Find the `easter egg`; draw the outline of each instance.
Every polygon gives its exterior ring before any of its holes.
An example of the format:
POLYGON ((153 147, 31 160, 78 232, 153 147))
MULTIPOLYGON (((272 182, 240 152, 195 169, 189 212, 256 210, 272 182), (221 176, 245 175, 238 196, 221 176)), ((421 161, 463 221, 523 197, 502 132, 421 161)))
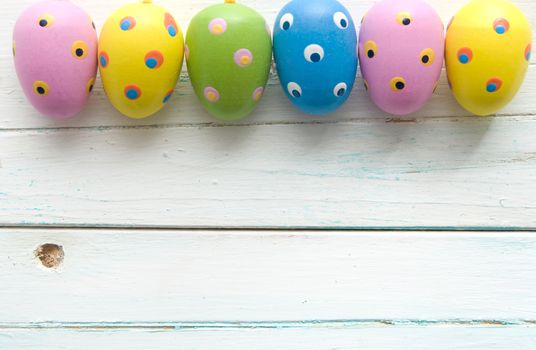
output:
POLYGON ((508 1, 504 0, 475 0, 463 7, 453 18, 447 30, 446 45, 446 63, 449 82, 454 95, 460 105, 472 113, 481 116, 493 114, 507 105, 515 96, 522 84, 529 64, 531 52, 531 29, 527 19, 517 7, 508 1))
POLYGON ((96 76, 97 36, 93 23, 87 13, 77 6, 68 1, 51 0, 38 3, 25 10, 18 19, 15 25, 13 36, 13 54, 17 75, 26 97, 35 108, 44 115, 57 119, 64 119, 74 116, 83 109, 93 88, 96 76))
POLYGON ((431 97, 440 77, 443 64, 444 52, 444 29, 442 21, 434 9, 426 3, 420 0, 382 0, 375 5, 366 13, 361 26, 359 41, 359 53, 360 65, 365 87, 371 99, 379 108, 388 113, 398 115, 406 115, 417 111, 423 107, 431 97))
POLYGON ((193 18, 187 31, 186 44, 186 57, 188 69, 192 85, 199 100, 205 109, 216 118, 228 121, 241 119, 251 113, 261 99, 269 76, 272 56, 272 50, 270 32, 263 17, 254 10, 241 4, 237 4, 234 0, 226 0, 225 3, 213 5, 203 10, 193 18))
POLYGON ((353 21, 348 11, 342 4, 335 0, 293 0, 283 7, 276 19, 274 27, 274 56, 277 70, 282 87, 286 95, 295 106, 305 113, 319 115, 333 112, 343 105, 352 91, 357 69, 357 36, 353 21))
POLYGON ((171 14, 163 8, 154 4, 149 0, 145 0, 141 3, 127 4, 115 12, 107 19, 100 36, 98 51, 99 69, 105 91, 112 105, 123 114, 131 118, 140 119, 153 115, 162 109, 169 101, 172 95, 182 67, 184 47, 183 35, 180 28, 171 14))

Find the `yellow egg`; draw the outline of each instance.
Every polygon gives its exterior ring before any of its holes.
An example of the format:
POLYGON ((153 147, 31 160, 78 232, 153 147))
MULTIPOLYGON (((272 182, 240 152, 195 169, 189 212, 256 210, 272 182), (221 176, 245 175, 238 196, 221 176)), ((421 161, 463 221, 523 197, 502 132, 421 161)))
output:
POLYGON ((129 117, 137 119, 145 118, 161 110, 170 99, 182 68, 184 48, 184 42, 181 30, 170 13, 160 6, 152 4, 150 0, 144 0, 140 3, 127 5, 114 12, 108 19, 103 27, 99 41, 99 68, 105 91, 110 101, 120 112, 129 117))
POLYGON ((530 61, 531 45, 531 29, 526 17, 517 7, 507 0, 474 0, 459 11, 453 18, 447 30, 446 43, 446 63, 449 82, 457 101, 467 110, 477 115, 483 116, 493 114, 507 105, 515 96, 522 84, 530 61))

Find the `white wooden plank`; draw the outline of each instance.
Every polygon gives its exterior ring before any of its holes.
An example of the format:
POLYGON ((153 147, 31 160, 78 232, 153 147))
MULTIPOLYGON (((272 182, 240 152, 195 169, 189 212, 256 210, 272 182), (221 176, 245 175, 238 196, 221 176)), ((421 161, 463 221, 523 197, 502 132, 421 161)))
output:
POLYGON ((235 127, 104 128, 97 130, 39 130, 2 132, 0 143, 0 223, 6 225, 79 225, 197 227, 268 227, 403 228, 428 227, 443 228, 536 229, 536 171, 535 117, 520 116, 495 119, 428 119, 406 124, 372 120, 327 124, 262 125, 235 127))
POLYGON ((349 320, 393 320, 403 324, 403 320, 485 320, 528 321, 536 323, 536 235, 531 233, 358 232, 232 231, 59 230, 0 229, 0 324, 28 322, 176 322, 260 321, 349 320), (54 243, 62 246, 65 254, 64 262, 58 270, 45 269, 34 257, 34 250, 43 243, 54 243))
MULTIPOLYGON (((6 49, 0 57, 0 129, 103 126, 118 125, 173 125, 219 123, 205 112, 197 101, 186 75, 181 79, 171 103, 164 111, 151 118, 143 120, 131 120, 117 113, 107 100, 98 80, 88 108, 75 119, 62 122, 52 121, 42 117, 28 105, 18 84, 14 70, 10 53, 12 27, 19 13, 35 0, 5 1, 0 23, 0 46, 6 49)), ((373 118, 385 118, 390 117, 374 106, 367 97, 360 77, 356 84, 356 90, 345 107, 340 111, 326 118, 305 116, 294 109, 284 95, 275 76, 271 80, 264 99, 255 113, 239 124, 299 122, 307 121, 326 122, 373 118)), ((468 116, 467 112, 457 105, 447 85, 444 74, 440 85, 430 103, 422 110, 411 117, 421 117, 468 116)), ((532 66, 525 83, 515 101, 502 111, 500 115, 536 114, 536 105, 532 101, 536 100, 536 72, 532 66)), ((204 7, 220 0, 205 0, 201 1, 183 0, 179 1, 163 0, 157 2, 173 12, 183 28, 187 28, 188 22, 194 15, 204 7)), ((76 2, 87 10, 94 18, 99 29, 115 8, 132 0, 114 0, 113 5, 107 0, 80 0, 76 2)), ((259 10, 267 19, 271 25, 278 11, 287 0, 245 0, 242 2, 259 10)), ((432 0, 431 4, 436 7, 446 23, 450 18, 466 1, 462 0, 450 1, 432 0)), ((374 1, 346 1, 344 3, 358 20, 374 1)), ((515 2, 528 16, 536 28, 536 17, 529 15, 536 13, 536 2, 529 0, 516 0, 515 2)))
POLYGON ((85 350, 94 349, 139 350, 153 349, 166 350, 200 349, 205 350, 235 350, 239 349, 274 350, 323 350, 327 349, 348 350, 352 349, 369 350, 431 350, 467 349, 476 350, 523 350, 536 348, 536 329, 532 328, 434 328, 379 328, 350 330, 345 329, 260 329, 238 330, 191 330, 148 332, 128 331, 124 332, 112 331, 89 332, 70 330, 38 331, 0 331, 0 348, 7 349, 42 350, 85 350))

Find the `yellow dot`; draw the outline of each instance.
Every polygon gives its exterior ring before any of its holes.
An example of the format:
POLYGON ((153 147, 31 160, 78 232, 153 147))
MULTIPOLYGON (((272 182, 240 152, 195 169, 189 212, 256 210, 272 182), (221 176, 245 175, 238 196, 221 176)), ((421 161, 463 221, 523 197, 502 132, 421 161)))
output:
POLYGON ((248 65, 251 61, 249 56, 242 56, 240 59, 241 64, 244 65, 248 65))
POLYGON ((213 92, 209 92, 207 95, 207 99, 212 102, 214 102, 216 99, 216 94, 213 92))
POLYGON ((222 25, 218 24, 217 24, 213 26, 213 32, 217 34, 219 34, 223 33, 223 29, 222 25))

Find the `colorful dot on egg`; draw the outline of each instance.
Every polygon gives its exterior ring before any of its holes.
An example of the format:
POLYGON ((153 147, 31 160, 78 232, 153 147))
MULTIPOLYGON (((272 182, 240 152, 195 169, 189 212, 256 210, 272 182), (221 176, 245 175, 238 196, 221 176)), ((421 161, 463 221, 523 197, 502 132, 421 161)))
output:
POLYGON ((430 66, 434 63, 435 59, 435 53, 433 49, 429 48, 427 48, 422 51, 420 55, 420 62, 425 66, 430 66))
POLYGON ((506 19, 502 18, 499 18, 495 20, 493 25, 494 29, 497 34, 504 34, 508 31, 510 27, 509 23, 506 19))
POLYGON ((260 101, 260 100, 262 97, 264 92, 264 88, 262 87, 257 87, 254 91, 252 97, 252 99, 256 102, 260 101))
POLYGON ((72 54, 76 59, 80 59, 81 60, 87 57, 88 53, 88 47, 86 43, 84 41, 78 40, 73 43, 71 49, 72 54))
POLYGON ((38 25, 43 28, 47 28, 52 26, 54 22, 54 17, 49 14, 44 14, 40 16, 37 21, 38 25))
POLYGON ((408 26, 410 25, 412 21, 412 17, 410 13, 408 12, 401 12, 397 14, 396 18, 398 23, 404 26, 408 26))
POLYGON ((364 46, 364 50, 366 54, 366 56, 370 59, 374 58, 376 55, 378 50, 376 42, 370 40, 366 42, 364 46))
POLYGON ((163 100, 163 102, 164 104, 168 102, 171 98, 174 92, 174 90, 172 89, 168 91, 165 96, 163 100))
POLYGON ((136 85, 132 85, 127 85, 124 89, 124 93, 128 100, 136 100, 141 97, 141 95, 142 93, 140 88, 136 85))
POLYGON ((253 58, 253 56, 250 50, 244 48, 236 51, 234 55, 234 60, 237 65, 241 67, 246 67, 252 64, 253 58))
POLYGON ((207 100, 212 103, 218 102, 220 98, 220 93, 215 88, 211 87, 206 87, 204 90, 204 95, 207 100))
POLYGON ((94 87, 95 80, 96 79, 92 78, 88 81, 86 88, 86 91, 89 93, 91 93, 94 87))
POLYGON ((17 42, 13 41, 12 46, 12 52, 13 56, 16 56, 16 43, 17 42))
POLYGON ((486 84, 486 91, 490 93, 494 93, 501 89, 503 83, 501 79, 497 78, 491 78, 486 84))
POLYGON ((160 67, 161 67, 164 62, 164 58, 161 52, 157 51, 158 50, 155 50, 148 52, 145 57, 145 63, 148 68, 152 69, 156 69, 160 67))
POLYGON ((184 46, 184 52, 186 60, 189 60, 190 54, 190 50, 188 45, 186 43, 184 46))
POLYGON ((400 91, 404 90, 406 86, 406 82, 404 78, 400 77, 396 77, 392 79, 391 80, 390 82, 391 90, 396 91, 400 91))
POLYGON ((47 96, 49 93, 49 87, 47 83, 43 81, 35 81, 33 84, 33 91, 39 96, 47 96))
POLYGON ((216 35, 220 35, 226 32, 227 28, 227 22, 222 18, 216 18, 212 20, 211 20, 208 26, 209 31, 213 34, 216 35))
POLYGON ((175 20, 171 14, 167 13, 166 13, 164 17, 164 24, 166 29, 168 33, 171 37, 175 37, 178 33, 178 28, 176 23, 175 20))
POLYGON ((126 31, 132 30, 136 25, 136 20, 132 17, 129 16, 124 18, 120 21, 120 26, 121 30, 126 31))
POLYGON ((364 80, 364 87, 367 92, 369 89, 369 85, 367 80, 364 80))
POLYGON ((108 55, 105 51, 101 51, 101 52, 99 55, 99 63, 102 68, 106 68, 107 67, 109 63, 109 59, 108 55))
POLYGON ((458 50, 457 56, 460 63, 465 64, 469 63, 472 61, 473 57, 473 53, 471 49, 469 48, 462 48, 458 50))
POLYGON ((531 52, 532 48, 530 43, 526 48, 524 54, 524 56, 527 61, 530 61, 531 57, 531 52))

